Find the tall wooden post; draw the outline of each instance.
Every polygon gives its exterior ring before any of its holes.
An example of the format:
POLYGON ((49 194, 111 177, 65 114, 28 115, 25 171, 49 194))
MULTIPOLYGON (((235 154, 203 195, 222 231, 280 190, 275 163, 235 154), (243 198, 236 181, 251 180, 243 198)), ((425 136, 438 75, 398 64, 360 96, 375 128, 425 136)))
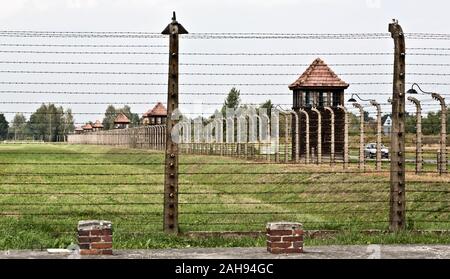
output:
POLYGON ((179 34, 186 34, 188 33, 181 24, 176 21, 176 16, 174 11, 172 21, 161 34, 169 35, 170 39, 168 86, 167 116, 166 133, 165 171, 164 196, 164 219, 163 221, 165 233, 178 234, 179 230, 178 221, 178 151, 178 144, 172 141, 171 132, 177 121, 172 119, 172 114, 178 107, 179 74, 178 70, 179 62, 179 34))
POLYGON ((365 156, 364 152, 365 144, 364 122, 364 112, 363 108, 360 104, 356 103, 353 104, 354 107, 359 109, 360 115, 360 135, 359 154, 359 169, 364 170, 365 168, 365 156))
POLYGON ((419 174, 422 170, 423 165, 422 146, 422 121, 421 110, 422 112, 420 101, 417 99, 413 97, 408 97, 407 99, 413 103, 415 104, 416 108, 416 174, 419 174))
POLYGON ((447 172, 447 165, 446 144, 446 139, 447 135, 446 128, 447 112, 447 108, 445 103, 445 99, 440 95, 436 93, 432 93, 432 98, 439 101, 441 106, 441 121, 440 142, 440 159, 438 163, 440 167, 439 169, 439 173, 442 174, 447 172))
POLYGON ((389 227, 390 231, 397 232, 406 228, 405 179, 405 90, 405 39, 403 31, 397 21, 389 24, 389 31, 394 40, 395 48, 393 83, 392 110, 391 154, 390 171, 390 206, 389 227))

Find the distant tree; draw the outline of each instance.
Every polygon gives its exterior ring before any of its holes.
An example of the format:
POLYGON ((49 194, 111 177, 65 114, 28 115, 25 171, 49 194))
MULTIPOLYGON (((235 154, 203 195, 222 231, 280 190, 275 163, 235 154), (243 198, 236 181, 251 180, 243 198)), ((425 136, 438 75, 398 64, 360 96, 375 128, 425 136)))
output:
POLYGON ((9 125, 8 121, 6 119, 3 114, 0 114, 0 138, 1 140, 5 140, 7 138, 9 125))
POLYGON ((424 135, 435 135, 439 134, 440 130, 440 112, 436 113, 437 112, 429 112, 427 116, 423 118, 422 123, 422 130, 424 135))
POLYGON ((106 110, 104 119, 103 120, 104 129, 109 130, 114 129, 114 123, 115 119, 119 113, 122 113, 126 115, 130 121, 130 127, 136 127, 140 125, 140 118, 138 114, 134 113, 131 112, 131 108, 127 105, 126 105, 122 108, 116 108, 112 105, 109 105, 106 110))
POLYGON ((24 139, 26 136, 26 131, 27 121, 25 116, 21 113, 17 113, 14 117, 12 124, 12 131, 13 137, 15 140, 20 139, 24 139))
POLYGON ((104 119, 103 120, 103 125, 105 130, 109 130, 114 129, 114 121, 117 115, 117 113, 116 109, 113 105, 109 105, 106 110, 104 119))
POLYGON ((364 118, 365 122, 371 122, 375 120, 373 117, 370 117, 370 113, 368 111, 364 111, 364 118))
POLYGON ((240 91, 233 87, 228 94, 226 98, 223 106, 221 111, 224 116, 226 114, 226 110, 227 108, 231 108, 236 110, 239 106, 241 101, 240 96, 240 91))
POLYGON ((27 126, 30 132, 33 136, 35 138, 41 139, 52 142, 61 140, 72 130, 73 122, 73 118, 71 113, 65 113, 63 107, 57 107, 53 104, 44 104, 31 115, 27 126))
POLYGON ((272 100, 268 100, 259 107, 265 109, 266 109, 268 114, 270 115, 271 111, 272 110, 274 106, 272 102, 270 101, 272 100))
POLYGON ((348 115, 349 129, 349 133, 351 134, 355 134, 359 133, 360 129, 360 117, 351 112, 349 112, 348 115))
POLYGON ((75 129, 74 117, 73 117, 71 109, 67 109, 64 114, 63 117, 62 126, 63 124, 63 135, 65 136, 70 133, 72 133, 75 129))

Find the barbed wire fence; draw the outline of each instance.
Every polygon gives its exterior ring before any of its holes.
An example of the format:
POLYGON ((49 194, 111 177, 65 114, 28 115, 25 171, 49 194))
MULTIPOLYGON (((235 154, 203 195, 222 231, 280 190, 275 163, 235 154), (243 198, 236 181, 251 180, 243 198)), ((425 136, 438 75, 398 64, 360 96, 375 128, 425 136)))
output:
MULTIPOLYGON (((347 127, 347 138, 331 138, 331 125, 312 119, 309 123, 310 147, 306 153, 294 147, 307 132, 301 129, 296 131, 294 123, 301 113, 292 109, 292 94, 287 88, 316 57, 326 57, 338 75, 351 84, 346 96, 356 95, 377 100, 383 114, 391 113, 392 81, 395 53, 391 48, 391 33, 322 34, 248 33, 193 33, 181 35, 181 52, 168 51, 167 35, 144 32, 82 32, 0 31, 5 43, 0 44, 1 90, 0 113, 10 117, 18 113, 40 115, 32 109, 45 102, 72 108, 76 126, 107 116, 104 105, 133 105, 133 110, 144 111, 152 104, 167 98, 167 68, 171 65, 169 76, 176 88, 169 86, 169 94, 177 106, 188 123, 199 117, 206 125, 211 122, 216 111, 220 111, 231 86, 239 88, 243 106, 258 108, 269 98, 279 114, 279 138, 276 143, 260 140, 262 127, 257 128, 258 141, 237 141, 237 117, 230 130, 223 121, 205 134, 202 140, 187 140, 194 135, 193 125, 181 127, 181 143, 167 143, 173 124, 71 134, 67 139, 69 144, 53 145, 49 148, 2 148, 0 194, 1 221, 17 229, 30 228, 44 230, 52 237, 71 236, 75 221, 82 219, 105 219, 114 221, 118 237, 123 241, 160 232, 164 228, 166 232, 253 232, 262 230, 267 221, 285 220, 302 222, 307 230, 385 230, 393 222, 389 218, 392 176, 399 171, 392 171, 392 131, 379 131, 376 107, 368 102, 359 102, 364 114, 350 102, 345 102, 347 118, 335 117, 334 127, 347 127), (333 42, 333 51, 310 51, 310 42, 333 42), (376 154, 366 152, 369 143, 382 144, 389 148, 388 158, 383 158, 378 147, 376 154), (168 55, 177 58, 181 70, 174 73, 172 65, 166 61, 168 55), (220 127, 233 139, 217 138, 220 127), (332 144, 341 148, 339 153, 333 151, 332 144), (348 51, 355 43, 359 51, 348 51), (321 147, 319 153, 317 138, 321 138, 321 147), (257 45, 261 52, 252 52, 257 45)), ((401 165, 408 195, 402 202, 406 204, 405 229, 449 229, 449 179, 445 154, 449 144, 443 146, 442 130, 439 137, 419 134, 414 121, 415 132, 403 134, 404 160, 401 165)), ((450 40, 449 34, 404 33, 405 39, 414 47, 406 48, 408 88, 415 82, 446 97, 445 90, 450 84, 445 81, 450 63, 443 62, 450 53, 450 48, 435 45, 450 40)), ((440 103, 428 96, 416 96, 420 102, 422 115, 442 110, 440 103)), ((418 115, 415 104, 406 102, 406 112, 412 120, 418 115)), ((434 120, 427 125, 441 125, 442 121, 434 120)), ((323 117, 328 115, 325 109, 319 109, 323 117)), ((248 126, 251 119, 247 117, 243 123, 248 126)))

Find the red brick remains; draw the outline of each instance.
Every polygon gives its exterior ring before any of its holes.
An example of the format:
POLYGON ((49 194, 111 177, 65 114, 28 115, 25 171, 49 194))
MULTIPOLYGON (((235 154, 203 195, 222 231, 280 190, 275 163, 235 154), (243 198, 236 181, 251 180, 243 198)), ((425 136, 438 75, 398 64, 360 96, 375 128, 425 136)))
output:
POLYGON ((266 227, 267 231, 267 251, 273 254, 280 254, 299 253, 303 253, 303 235, 302 224, 298 223, 284 222, 280 222, 278 223, 268 223, 266 227))
POLYGON ((112 246, 112 226, 111 222, 107 221, 100 221, 95 220, 91 221, 80 221, 78 224, 78 241, 81 255, 113 255, 112 246))

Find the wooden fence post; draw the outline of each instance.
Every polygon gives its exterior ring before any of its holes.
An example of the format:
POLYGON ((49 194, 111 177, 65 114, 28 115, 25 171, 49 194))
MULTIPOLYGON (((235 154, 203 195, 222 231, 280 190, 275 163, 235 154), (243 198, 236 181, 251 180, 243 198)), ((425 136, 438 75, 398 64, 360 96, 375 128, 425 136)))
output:
POLYGON ((397 21, 389 24, 389 31, 394 41, 395 46, 393 84, 392 109, 392 120, 391 147, 390 178, 390 203, 389 226, 390 231, 397 232, 406 228, 405 179, 405 89, 405 63, 406 50, 404 33, 397 21))
POLYGON ((165 233, 178 234, 179 230, 178 217, 178 159, 178 144, 172 141, 171 132, 177 121, 172 119, 172 114, 178 107, 178 90, 179 74, 178 70, 179 62, 179 34, 186 34, 188 33, 183 26, 176 21, 176 16, 174 11, 172 21, 162 33, 170 36, 168 87, 167 116, 168 115, 166 127, 166 139, 165 162, 164 202, 163 223, 165 233))

